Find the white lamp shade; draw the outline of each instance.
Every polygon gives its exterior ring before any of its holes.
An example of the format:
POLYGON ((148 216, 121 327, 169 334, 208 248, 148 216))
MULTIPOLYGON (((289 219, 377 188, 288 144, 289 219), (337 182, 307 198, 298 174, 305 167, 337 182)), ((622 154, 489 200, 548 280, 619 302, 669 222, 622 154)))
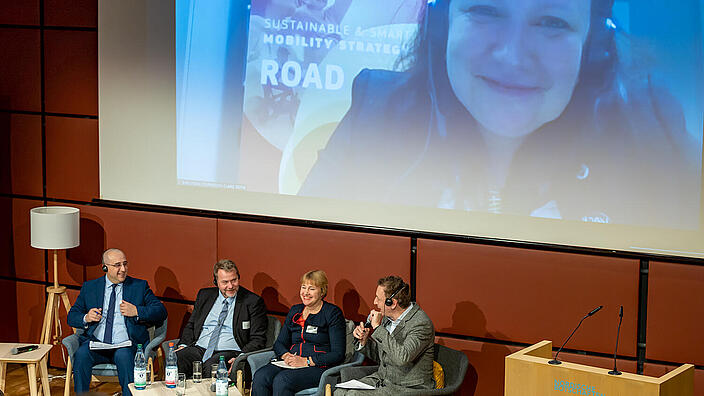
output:
POLYGON ((80 213, 78 208, 59 206, 52 206, 48 207, 38 207, 30 210, 31 237, 31 246, 36 248, 45 249, 66 249, 78 246, 80 242, 80 234, 79 230, 80 218, 80 213))

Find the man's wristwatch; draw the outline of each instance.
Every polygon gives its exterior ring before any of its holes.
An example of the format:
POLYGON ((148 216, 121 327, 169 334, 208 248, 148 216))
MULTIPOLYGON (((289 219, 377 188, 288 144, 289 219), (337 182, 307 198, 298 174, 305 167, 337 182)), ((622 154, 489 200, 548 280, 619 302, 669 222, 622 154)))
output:
POLYGON ((310 357, 308 357, 306 358, 307 366, 310 367, 311 365, 311 361, 310 357))

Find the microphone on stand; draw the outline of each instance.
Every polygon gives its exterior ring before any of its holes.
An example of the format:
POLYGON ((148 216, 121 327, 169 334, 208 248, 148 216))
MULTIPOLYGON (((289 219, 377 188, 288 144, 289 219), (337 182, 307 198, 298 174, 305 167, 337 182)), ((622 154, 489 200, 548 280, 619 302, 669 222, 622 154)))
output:
POLYGON ((620 329, 622 321, 623 315, 623 306, 620 306, 619 317, 619 322, 617 331, 616 348, 614 354, 614 368, 613 370, 608 372, 608 374, 613 375, 619 375, 623 374, 617 369, 617 359, 616 361, 617 355, 618 343, 619 339, 620 329))
POLYGON ((574 334, 584 320, 589 317, 593 315, 603 308, 603 305, 601 305, 591 311, 581 319, 577 326, 572 332, 565 342, 562 345, 557 352, 554 359, 549 361, 548 363, 552 365, 558 365, 562 363, 557 358, 557 357, 561 351, 574 334))

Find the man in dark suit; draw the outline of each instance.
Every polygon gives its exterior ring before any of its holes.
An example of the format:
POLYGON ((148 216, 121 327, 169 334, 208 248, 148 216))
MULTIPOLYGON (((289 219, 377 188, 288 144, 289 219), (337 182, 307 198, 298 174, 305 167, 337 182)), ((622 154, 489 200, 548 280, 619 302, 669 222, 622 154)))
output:
POLYGON ((68 313, 67 321, 71 327, 85 329, 80 338, 80 346, 74 355, 73 364, 74 384, 76 394, 86 393, 89 389, 93 365, 111 363, 117 366, 118 376, 124 395, 132 395, 127 385, 133 381, 134 369, 134 358, 138 344, 146 345, 150 339, 147 329, 154 325, 160 325, 167 317, 166 309, 153 293, 146 281, 127 276, 128 262, 125 255, 121 250, 112 248, 104 251, 102 261, 102 268, 107 276, 85 282, 76 301, 68 313), (107 349, 90 349, 90 340, 116 345, 130 340, 131 346, 107 349))
POLYGON ((214 283, 217 287, 203 288, 198 293, 193 312, 181 334, 177 354, 178 371, 192 377, 192 362, 198 360, 203 361, 204 378, 210 376, 210 365, 218 362, 220 356, 224 356, 228 362, 241 353, 262 349, 265 345, 268 324, 265 305, 261 297, 239 285, 240 275, 237 266, 230 260, 225 259, 217 262, 213 268, 214 283))

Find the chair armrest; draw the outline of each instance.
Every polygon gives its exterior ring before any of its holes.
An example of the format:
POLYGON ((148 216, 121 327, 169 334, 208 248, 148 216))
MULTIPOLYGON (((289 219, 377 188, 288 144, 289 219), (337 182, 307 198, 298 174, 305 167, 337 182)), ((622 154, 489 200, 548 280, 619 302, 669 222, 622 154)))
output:
POLYGON ((343 368, 356 366, 361 365, 364 360, 364 355, 357 351, 356 350, 350 362, 332 367, 326 370, 322 373, 318 388, 317 395, 323 395, 325 391, 326 384, 331 383, 332 377, 337 375, 343 368))
MULTIPOLYGON (((165 334, 161 334, 154 337, 145 347, 144 352, 146 357, 148 358, 152 357, 156 357, 156 349, 164 340, 166 335, 165 334)), ((167 343, 167 347, 168 349, 168 345, 167 343)))
POLYGON ((341 381, 344 382, 354 379, 359 379, 372 374, 377 371, 378 371, 379 367, 378 365, 370 366, 365 366, 359 365, 352 367, 345 367, 341 368, 340 373, 341 381))
POLYGON ((267 351, 261 352, 253 353, 247 357, 247 362, 249 363, 251 371, 253 376, 258 369, 264 366, 270 362, 272 358, 276 356, 274 351, 267 351))
MULTIPOLYGON (((236 381, 236 374, 237 370, 244 370, 247 359, 251 355, 263 352, 271 351, 273 350, 272 347, 265 348, 245 353, 242 353, 235 358, 235 360, 231 366, 229 378, 234 382, 236 381)), ((252 369, 252 376, 254 372, 252 369)))
POLYGON ((66 347, 68 354, 69 358, 73 359, 75 353, 80 346, 79 339, 79 333, 75 333, 66 337, 61 340, 62 344, 66 347))

